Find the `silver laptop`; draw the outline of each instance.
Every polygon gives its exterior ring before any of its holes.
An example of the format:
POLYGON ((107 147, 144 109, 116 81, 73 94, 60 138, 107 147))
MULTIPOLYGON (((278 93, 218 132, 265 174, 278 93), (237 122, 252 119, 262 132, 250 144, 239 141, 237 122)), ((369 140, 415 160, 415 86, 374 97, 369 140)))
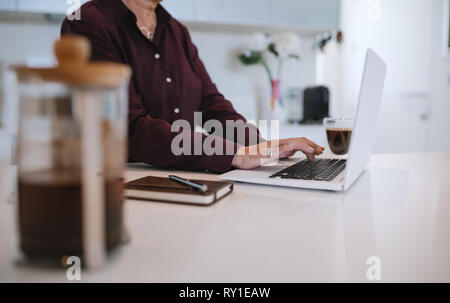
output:
POLYGON ((347 159, 329 158, 321 158, 313 163, 305 159, 293 163, 293 159, 280 161, 276 166, 264 166, 251 170, 234 170, 219 176, 220 179, 260 184, 301 188, 332 190, 337 191, 347 190, 366 168, 371 156, 379 109, 382 96, 386 72, 386 64, 373 50, 368 49, 362 78, 355 123, 347 159))

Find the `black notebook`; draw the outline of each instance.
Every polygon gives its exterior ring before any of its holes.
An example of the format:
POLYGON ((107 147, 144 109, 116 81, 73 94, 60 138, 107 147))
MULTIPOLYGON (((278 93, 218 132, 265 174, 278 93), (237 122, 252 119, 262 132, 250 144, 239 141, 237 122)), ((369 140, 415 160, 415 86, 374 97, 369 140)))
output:
POLYGON ((143 178, 126 183, 125 194, 126 197, 132 199, 147 200, 164 202, 181 203, 204 205, 209 205, 221 199, 231 193, 233 189, 233 183, 226 181, 191 180, 196 183, 204 184, 208 186, 208 190, 203 193, 195 190, 190 187, 178 183, 167 178, 148 176, 143 178))

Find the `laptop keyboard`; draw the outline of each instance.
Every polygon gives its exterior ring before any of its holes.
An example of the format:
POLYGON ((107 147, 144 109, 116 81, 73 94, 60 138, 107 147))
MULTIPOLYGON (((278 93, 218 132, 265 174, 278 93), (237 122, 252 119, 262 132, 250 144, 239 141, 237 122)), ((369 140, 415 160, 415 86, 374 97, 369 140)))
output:
POLYGON ((331 181, 342 172, 345 168, 346 160, 338 159, 317 159, 316 162, 310 162, 309 160, 305 159, 278 172, 270 176, 269 178, 295 179, 306 180, 327 181, 331 181))

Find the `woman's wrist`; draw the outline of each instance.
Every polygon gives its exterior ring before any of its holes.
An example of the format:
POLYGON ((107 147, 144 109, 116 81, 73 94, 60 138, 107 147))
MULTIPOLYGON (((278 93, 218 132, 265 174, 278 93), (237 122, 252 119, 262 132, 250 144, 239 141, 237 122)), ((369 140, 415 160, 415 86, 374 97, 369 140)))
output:
POLYGON ((231 165, 233 168, 237 168, 241 167, 242 157, 242 148, 246 148, 243 146, 239 146, 233 158, 231 165))

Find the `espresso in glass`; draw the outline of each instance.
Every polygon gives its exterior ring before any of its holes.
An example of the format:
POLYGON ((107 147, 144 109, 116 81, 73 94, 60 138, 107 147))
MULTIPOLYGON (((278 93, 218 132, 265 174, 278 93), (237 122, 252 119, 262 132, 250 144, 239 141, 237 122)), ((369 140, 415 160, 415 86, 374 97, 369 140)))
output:
POLYGON ((352 135, 353 121, 352 119, 325 118, 324 121, 324 127, 325 127, 328 144, 331 152, 337 155, 346 155, 349 149, 352 135))
POLYGON ((338 155, 344 155, 348 153, 352 132, 352 129, 330 128, 326 130, 328 143, 331 151, 335 154, 338 155))

